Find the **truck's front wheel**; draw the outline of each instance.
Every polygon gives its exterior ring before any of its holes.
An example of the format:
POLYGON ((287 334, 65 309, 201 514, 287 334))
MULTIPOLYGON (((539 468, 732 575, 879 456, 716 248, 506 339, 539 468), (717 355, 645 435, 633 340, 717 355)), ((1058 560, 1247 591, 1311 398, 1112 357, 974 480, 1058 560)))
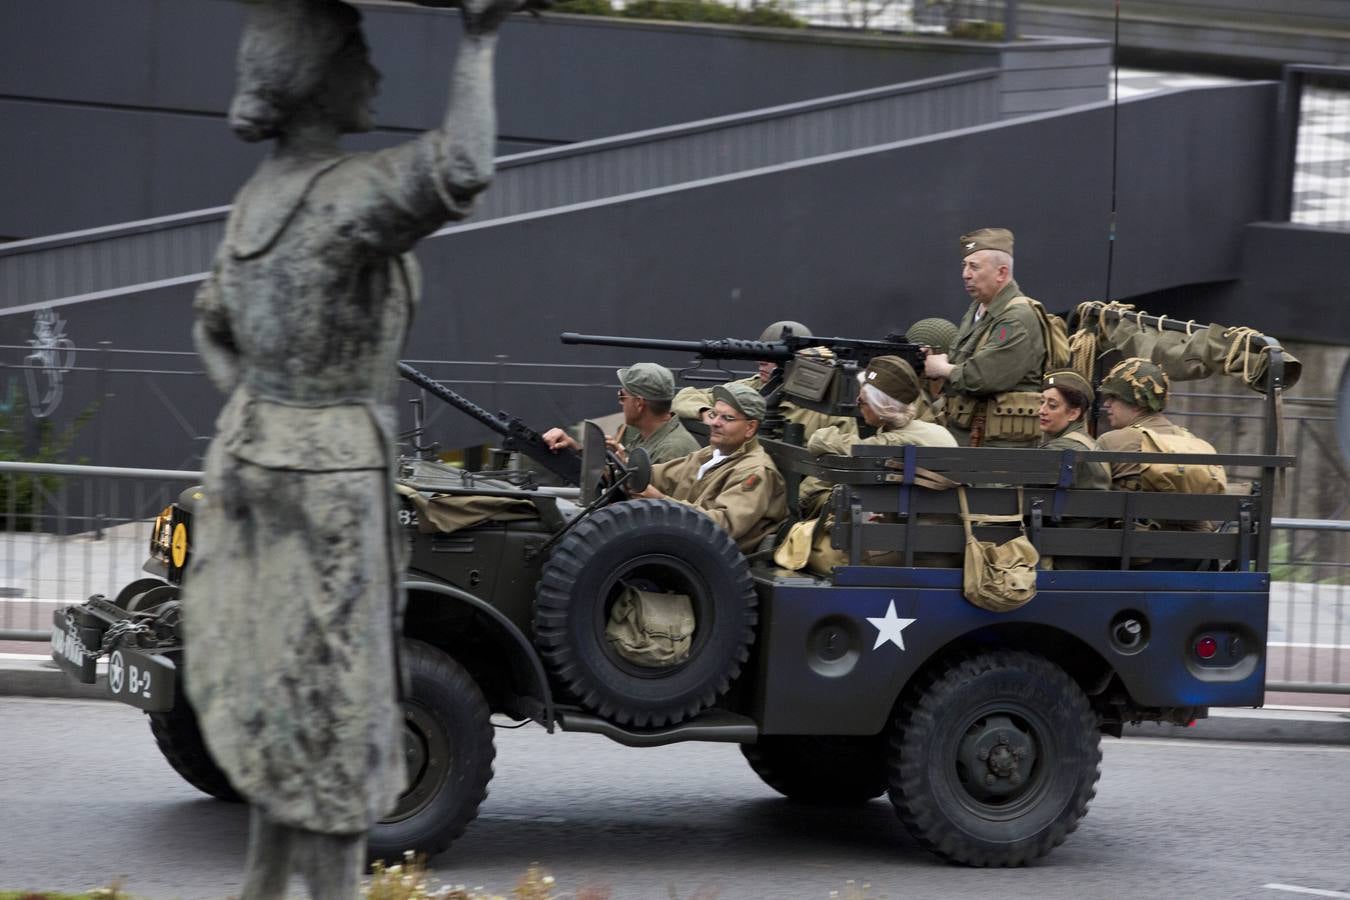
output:
POLYGON ((148 713, 152 732, 158 747, 167 762, 187 782, 210 796, 229 802, 239 802, 243 799, 232 786, 207 749, 199 728, 195 711, 181 694, 173 709, 167 712, 148 713))
POLYGON ((475 817, 487 793, 495 753, 489 708, 477 683, 464 668, 442 651, 427 644, 412 640, 404 642, 404 663, 410 675, 411 694, 404 699, 405 739, 410 784, 392 813, 373 827, 367 839, 368 856, 399 863, 408 849, 431 856, 446 850, 475 817))
POLYGON ((975 866, 1015 866, 1039 858, 1064 841, 1086 813, 1100 774, 1100 736, 1097 720, 1081 688, 1062 669, 1040 656, 1025 652, 995 651, 958 659, 923 676, 904 696, 891 739, 890 795, 901 821, 924 847, 949 860, 975 866))

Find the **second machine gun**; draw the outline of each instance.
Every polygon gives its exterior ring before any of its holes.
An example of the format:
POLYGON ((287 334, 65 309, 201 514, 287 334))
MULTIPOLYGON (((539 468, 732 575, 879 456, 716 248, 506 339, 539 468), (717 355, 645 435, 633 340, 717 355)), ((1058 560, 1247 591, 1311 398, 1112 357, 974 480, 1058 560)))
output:
POLYGON ((734 338, 695 340, 681 340, 583 334, 565 331, 560 337, 563 344, 581 344, 692 353, 701 360, 771 361, 777 363, 774 376, 760 388, 770 410, 765 425, 770 432, 777 433, 782 424, 776 405, 784 398, 796 405, 832 416, 853 417, 857 415, 857 374, 875 357, 889 355, 900 356, 922 375, 925 355, 921 346, 892 335, 883 340, 787 335, 780 341, 769 342, 734 338), (829 353, 818 352, 817 348, 825 348, 829 353))

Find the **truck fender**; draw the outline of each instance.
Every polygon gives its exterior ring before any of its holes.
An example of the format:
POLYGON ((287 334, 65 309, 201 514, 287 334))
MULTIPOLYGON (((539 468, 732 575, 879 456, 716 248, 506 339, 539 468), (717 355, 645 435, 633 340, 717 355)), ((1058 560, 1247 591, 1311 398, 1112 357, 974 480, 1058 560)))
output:
POLYGON ((406 593, 434 593, 453 598, 470 606, 493 622, 510 641, 512 646, 506 649, 512 653, 514 663, 524 663, 542 707, 541 723, 550 734, 553 730, 555 719, 554 704, 551 691, 543 665, 532 643, 514 623, 497 609, 471 593, 455 587, 433 581, 419 580, 409 580, 402 583, 406 593))

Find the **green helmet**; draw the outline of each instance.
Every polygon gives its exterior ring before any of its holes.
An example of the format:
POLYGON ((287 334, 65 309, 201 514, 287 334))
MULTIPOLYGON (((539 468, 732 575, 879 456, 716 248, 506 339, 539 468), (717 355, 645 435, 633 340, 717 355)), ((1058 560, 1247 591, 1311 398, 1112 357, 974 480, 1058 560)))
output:
POLYGON ((773 323, 766 327, 759 338, 760 342, 779 342, 789 333, 796 337, 811 337, 812 333, 806 326, 798 322, 786 320, 773 323))
POLYGON ((1160 412, 1165 408, 1169 386, 1169 379, 1161 367, 1146 359, 1136 357, 1126 359, 1114 366, 1101 382, 1098 392, 1102 397, 1114 397, 1151 412, 1160 412))
POLYGON ((942 318, 926 318, 913 323, 905 333, 906 340, 912 343, 928 346, 936 353, 940 354, 949 352, 958 330, 957 324, 942 318))

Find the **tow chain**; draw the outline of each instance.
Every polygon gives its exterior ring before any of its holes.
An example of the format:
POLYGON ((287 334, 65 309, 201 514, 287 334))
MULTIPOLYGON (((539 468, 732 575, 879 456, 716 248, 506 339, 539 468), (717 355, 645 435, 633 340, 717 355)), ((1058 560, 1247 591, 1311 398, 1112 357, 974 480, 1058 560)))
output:
POLYGON ((153 621, 154 616, 143 613, 138 613, 129 618, 120 620, 114 623, 104 632, 100 649, 96 655, 102 655, 108 652, 118 641, 128 636, 133 636, 128 647, 141 647, 137 637, 144 635, 154 638, 154 629, 146 622, 153 621))

